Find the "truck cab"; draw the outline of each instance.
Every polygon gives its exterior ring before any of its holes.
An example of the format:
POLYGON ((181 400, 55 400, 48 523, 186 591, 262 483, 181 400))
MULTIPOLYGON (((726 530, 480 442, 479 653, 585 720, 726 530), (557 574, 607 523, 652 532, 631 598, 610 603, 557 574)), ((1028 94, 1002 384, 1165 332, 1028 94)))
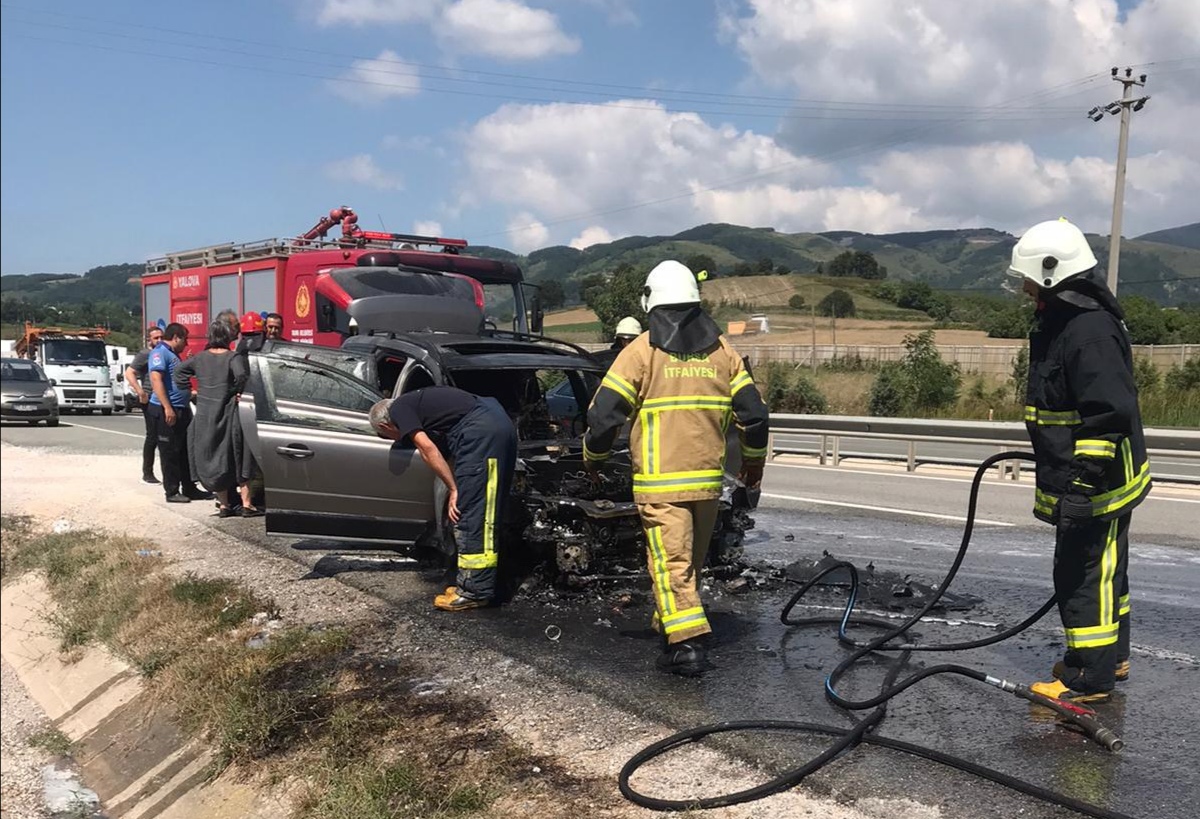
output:
POLYGON ((108 353, 105 342, 108 331, 98 328, 79 330, 66 330, 59 328, 40 328, 26 322, 24 335, 13 347, 18 356, 37 362, 45 373, 56 393, 60 410, 72 410, 91 413, 97 410, 109 416, 114 408, 113 392, 108 353))

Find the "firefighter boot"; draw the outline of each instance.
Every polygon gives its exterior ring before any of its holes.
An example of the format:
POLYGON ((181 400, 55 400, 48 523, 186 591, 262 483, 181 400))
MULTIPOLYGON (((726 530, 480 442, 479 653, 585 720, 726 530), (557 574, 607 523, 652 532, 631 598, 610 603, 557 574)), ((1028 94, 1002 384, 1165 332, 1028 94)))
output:
POLYGON ((448 587, 445 593, 436 596, 434 600, 435 608, 445 611, 461 611, 486 607, 489 603, 488 599, 470 597, 466 595, 457 587, 448 587))
POLYGON ((687 677, 698 677, 710 667, 707 661, 707 651, 700 641, 693 639, 667 645, 664 651, 656 660, 656 665, 661 671, 687 677))
POLYGON ((1088 684, 1083 669, 1071 667, 1061 662, 1055 664, 1052 672, 1055 678, 1053 681, 1033 683, 1030 688, 1033 692, 1050 698, 1082 703, 1094 703, 1107 702, 1111 697, 1111 688, 1107 690, 1096 690, 1088 684))
MULTIPOLYGON (((1118 662, 1115 668, 1115 681, 1122 682, 1128 680, 1130 672, 1130 661, 1126 659, 1118 662)), ((1065 664, 1061 661, 1055 663, 1051 673, 1056 679, 1060 679, 1067 673, 1065 664)))

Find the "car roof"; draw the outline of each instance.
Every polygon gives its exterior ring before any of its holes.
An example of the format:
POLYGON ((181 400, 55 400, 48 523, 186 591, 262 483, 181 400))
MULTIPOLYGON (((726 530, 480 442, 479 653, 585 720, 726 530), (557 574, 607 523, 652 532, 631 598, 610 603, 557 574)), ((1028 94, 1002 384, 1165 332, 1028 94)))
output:
POLYGON ((377 333, 369 336, 355 336, 347 340, 342 349, 367 351, 378 347, 395 349, 405 343, 420 347, 448 369, 492 368, 499 367, 571 369, 598 371, 605 369, 585 351, 567 343, 554 340, 512 335, 477 335, 442 333, 377 333))

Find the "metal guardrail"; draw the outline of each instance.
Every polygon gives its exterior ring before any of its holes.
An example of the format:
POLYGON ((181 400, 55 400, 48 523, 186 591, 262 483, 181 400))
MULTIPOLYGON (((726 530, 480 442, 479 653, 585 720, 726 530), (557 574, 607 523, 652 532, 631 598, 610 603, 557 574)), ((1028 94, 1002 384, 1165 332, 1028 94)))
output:
MULTIPOLYGON (((988 445, 1003 449, 1029 449, 1029 442, 1023 422, 999 422, 785 414, 772 414, 771 433, 768 445, 768 460, 774 459, 778 454, 795 453, 809 454, 812 448, 798 448, 780 444, 777 436, 781 434, 803 434, 820 436, 818 455, 821 465, 838 466, 842 457, 863 455, 895 461, 895 457, 875 453, 842 453, 841 438, 898 440, 907 442, 907 471, 913 472, 919 463, 934 463, 960 465, 976 463, 968 459, 939 456, 917 457, 917 444, 923 442, 988 445)), ((1200 430, 1147 428, 1145 435, 1148 455, 1200 460, 1200 430)), ((999 463, 996 468, 1002 478, 1010 473, 1013 480, 1020 480, 1021 461, 999 463)), ((1193 476, 1155 475, 1161 479, 1195 481, 1193 476)))

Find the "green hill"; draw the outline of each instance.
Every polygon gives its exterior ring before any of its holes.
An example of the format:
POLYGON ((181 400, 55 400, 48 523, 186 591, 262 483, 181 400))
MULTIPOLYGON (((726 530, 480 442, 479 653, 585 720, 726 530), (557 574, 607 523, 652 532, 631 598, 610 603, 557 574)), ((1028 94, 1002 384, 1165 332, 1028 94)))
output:
MULTIPOLYGON (((572 284, 593 273, 607 272, 624 263, 646 268, 664 259, 709 256, 716 269, 708 272, 719 278, 731 277, 738 266, 757 266, 763 258, 772 260, 776 273, 812 274, 845 251, 868 251, 885 267, 890 280, 922 280, 939 290, 999 293, 1007 278, 1006 272, 1016 236, 989 228, 874 234, 845 231, 787 234, 768 228, 752 228, 726 224, 705 224, 668 236, 634 236, 580 250, 562 246, 540 249, 523 257, 492 247, 470 247, 469 252, 518 262, 532 281, 557 280, 566 283, 569 297, 578 295, 572 284)), ((1145 235, 1122 243, 1121 295, 1142 295, 1168 307, 1200 302, 1200 248, 1188 245, 1200 224, 1145 235)), ((1088 236, 1102 267, 1107 264, 1108 237, 1088 236)))
POLYGON ((1135 237, 1140 241, 1196 249, 1200 249, 1200 222, 1154 232, 1135 237))

